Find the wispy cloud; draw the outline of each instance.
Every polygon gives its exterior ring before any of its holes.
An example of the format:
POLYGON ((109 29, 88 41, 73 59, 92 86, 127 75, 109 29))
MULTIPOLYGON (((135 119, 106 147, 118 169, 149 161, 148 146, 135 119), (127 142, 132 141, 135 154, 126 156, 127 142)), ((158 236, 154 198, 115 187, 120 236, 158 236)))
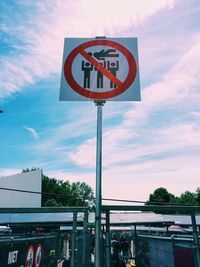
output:
POLYGON ((37 139, 39 136, 35 129, 32 128, 24 125, 24 127, 31 135, 34 139, 37 139))
POLYGON ((143 90, 142 95, 142 104, 135 109, 134 108, 126 114, 128 122, 133 123, 134 118, 134 122, 143 121, 152 112, 157 110, 179 105, 179 106, 185 107, 189 105, 194 109, 198 107, 198 102, 200 97, 200 93, 198 89, 200 84, 200 80, 198 78, 198 71, 200 64, 198 59, 200 55, 200 35, 196 36, 195 34, 194 40, 196 40, 188 50, 183 54, 181 56, 178 62, 165 74, 161 80, 148 86, 143 90))
MULTIPOLYGON (((133 161, 140 157, 153 154, 174 151, 179 151, 186 148, 189 150, 200 147, 199 139, 200 129, 198 123, 191 121, 186 123, 172 119, 168 124, 157 129, 154 127, 151 131, 151 126, 149 126, 148 133, 148 142, 141 141, 145 134, 143 128, 148 125, 150 116, 157 112, 174 108, 179 109, 186 114, 199 107, 200 93, 198 89, 200 84, 197 73, 200 66, 198 59, 200 55, 200 47, 199 43, 193 46, 171 70, 164 76, 162 80, 145 88, 143 92, 143 99, 141 104, 133 106, 124 116, 122 123, 105 132, 103 141, 104 147, 104 162, 107 167, 124 162, 132 160, 133 161)), ((70 153, 70 157, 76 164, 89 167, 94 166, 95 162, 93 159, 95 155, 95 138, 86 141, 79 146, 76 151, 70 153)), ((177 117, 177 119, 183 120, 183 113, 181 117, 177 117)))
MULTIPOLYGON (((74 2, 61 0, 55 1, 49 0, 47 1, 37 2, 33 4, 25 4, 29 9, 29 13, 26 13, 26 16, 18 15, 15 23, 7 22, 8 26, 4 23, 3 29, 5 34, 5 28, 9 30, 18 40, 22 39, 23 43, 18 48, 12 55, 5 55, 1 58, 0 81, 0 88, 1 86, 0 97, 2 97, 20 91, 27 86, 32 84, 39 79, 46 78, 50 75, 59 74, 61 67, 61 63, 64 36, 74 36, 79 37, 101 35, 117 35, 120 29, 128 27, 132 25, 138 25, 157 12, 166 8, 168 9, 174 6, 176 0, 152 0, 150 4, 143 0, 134 1, 128 0, 123 5, 123 12, 121 12, 123 3, 112 0, 108 2, 105 0, 101 1, 101 5, 97 8, 96 1, 86 0, 82 0, 74 2), (114 13, 109 11, 114 9, 114 13)), ((22 10, 24 1, 21 1, 18 8, 22 10)), ((17 44, 10 44, 16 48, 17 44)), ((5 10, 9 6, 4 5, 5 10)))

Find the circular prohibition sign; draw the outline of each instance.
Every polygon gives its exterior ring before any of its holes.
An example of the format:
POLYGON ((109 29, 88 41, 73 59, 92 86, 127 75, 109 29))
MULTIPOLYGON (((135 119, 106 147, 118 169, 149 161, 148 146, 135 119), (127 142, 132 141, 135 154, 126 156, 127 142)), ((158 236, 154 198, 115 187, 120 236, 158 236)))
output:
POLYGON ((42 254, 42 245, 39 243, 36 250, 35 257, 35 267, 40 267, 41 260, 42 254))
POLYGON ((33 245, 30 245, 27 252, 26 256, 25 267, 32 267, 33 266, 34 256, 34 250, 33 245))
POLYGON ((81 95, 89 98, 94 99, 105 100, 119 95, 126 91, 134 81, 136 76, 137 71, 137 67, 136 62, 131 52, 126 48, 120 44, 116 42, 109 40, 92 40, 82 44, 78 46, 73 50, 71 52, 66 59, 64 65, 64 72, 65 78, 68 83, 72 89, 81 95), (79 54, 89 61, 95 68, 104 74, 111 81, 116 84, 116 88, 112 90, 101 92, 91 91, 86 89, 78 84, 74 78, 72 72, 72 65, 74 60, 79 54), (90 47, 94 47, 95 46, 108 46, 114 48, 122 53, 125 57, 128 63, 128 70, 129 68, 128 74, 124 82, 122 82, 118 79, 109 71, 84 50, 90 47))

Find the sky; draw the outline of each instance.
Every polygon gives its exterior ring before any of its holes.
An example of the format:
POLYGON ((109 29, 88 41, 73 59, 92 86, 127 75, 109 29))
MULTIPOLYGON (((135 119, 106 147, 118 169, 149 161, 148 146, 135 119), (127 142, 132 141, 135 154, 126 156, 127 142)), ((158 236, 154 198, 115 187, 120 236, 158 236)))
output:
POLYGON ((64 180, 85 182, 95 190, 96 170, 96 135, 97 109, 93 101, 59 101, 59 97, 64 40, 65 37, 90 38, 97 36, 105 36, 109 38, 118 38, 137 37, 141 94, 141 101, 107 101, 103 109, 103 143, 102 198, 124 199, 146 201, 151 193, 157 188, 162 186, 175 195, 179 195, 188 190, 194 192, 200 185, 199 181, 200 167, 199 161, 200 155, 200 81, 199 77, 200 61, 200 22, 199 18, 200 6, 199 0, 130 0, 118 1, 76 0, 72 1, 64 0, 28 0, 0 0, 0 110, 4 111, 0 116, 0 177, 20 173, 23 168, 40 167, 46 175, 64 180))

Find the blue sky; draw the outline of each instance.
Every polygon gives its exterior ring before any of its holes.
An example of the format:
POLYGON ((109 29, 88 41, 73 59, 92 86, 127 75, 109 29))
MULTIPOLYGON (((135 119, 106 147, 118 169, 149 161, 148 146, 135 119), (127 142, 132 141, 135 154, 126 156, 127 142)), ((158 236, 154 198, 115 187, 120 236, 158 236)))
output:
POLYGON ((146 0, 100 1, 102 9, 98 7, 99 1, 93 0, 76 0, 72 2, 67 0, 25 1, 26 0, 0 1, 0 108, 5 112, 0 115, 0 133, 1 143, 0 166, 0 176, 18 173, 24 168, 35 166, 41 168, 47 175, 65 180, 86 182, 95 189, 95 153, 96 131, 96 108, 93 102, 59 102, 59 94, 64 37, 94 38, 96 36, 119 37, 138 37, 141 92, 142 102, 107 102, 103 109, 103 198, 146 200, 151 192, 157 187, 164 186, 172 193, 178 195, 187 190, 193 191, 200 186, 199 179, 200 167, 199 163, 200 149, 200 82, 199 78, 200 60, 200 23, 199 19, 200 5, 198 0, 146 0))

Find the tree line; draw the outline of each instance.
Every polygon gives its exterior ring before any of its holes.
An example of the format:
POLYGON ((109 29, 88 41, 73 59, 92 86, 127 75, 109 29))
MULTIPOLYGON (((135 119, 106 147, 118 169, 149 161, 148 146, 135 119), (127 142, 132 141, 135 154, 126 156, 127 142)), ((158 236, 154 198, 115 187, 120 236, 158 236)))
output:
MULTIPOLYGON (((67 179, 67 181, 59 180, 55 178, 51 178, 43 174, 42 177, 42 206, 46 207, 51 206, 74 206, 74 207, 78 206, 93 207, 95 204, 94 191, 90 186, 83 182, 74 182, 70 183, 67 179)), ((179 196, 176 196, 168 191, 165 187, 160 187, 156 189, 150 194, 148 199, 145 204, 148 205, 152 204, 157 205, 164 205, 168 204, 179 205, 200 205, 200 188, 197 188, 195 192, 186 191, 179 196)), ((38 168, 34 167, 30 169, 23 169, 22 172, 27 172, 36 170, 38 168)))
POLYGON ((149 198, 146 204, 154 204, 161 205, 168 204, 187 205, 200 205, 200 188, 197 188, 195 192, 186 191, 181 194, 180 196, 176 196, 168 191, 167 189, 163 187, 158 187, 160 188, 155 189, 155 191, 149 195, 149 198))
MULTIPOLYGON (((44 207, 57 206, 74 206, 72 207, 81 206, 90 207, 94 206, 94 192, 92 188, 90 186, 83 182, 74 182, 70 183, 67 179, 67 181, 59 180, 55 178, 51 178, 46 175, 42 174, 42 206, 44 207)), ((28 172, 33 171, 38 169, 34 167, 30 169, 29 168, 21 170, 23 171, 21 172, 28 172)))

